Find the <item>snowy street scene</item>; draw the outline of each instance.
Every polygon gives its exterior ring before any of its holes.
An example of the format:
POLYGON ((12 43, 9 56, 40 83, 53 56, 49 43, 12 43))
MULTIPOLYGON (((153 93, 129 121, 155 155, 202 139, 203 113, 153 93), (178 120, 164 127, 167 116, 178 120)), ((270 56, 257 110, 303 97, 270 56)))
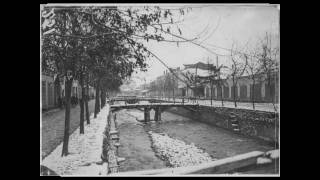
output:
POLYGON ((83 177, 156 176, 273 176, 280 176, 280 4, 181 4, 177 3, 171 4, 69 4, 40 4, 40 176, 79 176, 83 177))

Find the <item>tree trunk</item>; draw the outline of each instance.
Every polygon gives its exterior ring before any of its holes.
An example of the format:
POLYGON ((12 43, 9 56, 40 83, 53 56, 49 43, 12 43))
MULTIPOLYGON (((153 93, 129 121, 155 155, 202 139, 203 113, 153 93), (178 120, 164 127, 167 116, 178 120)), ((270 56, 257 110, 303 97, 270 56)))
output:
POLYGON ((211 107, 213 104, 213 85, 211 80, 210 85, 211 90, 210 88, 211 92, 211 107))
POLYGON ((255 110, 254 96, 254 92, 255 82, 253 79, 252 90, 252 98, 251 96, 253 108, 255 110))
POLYGON ((106 90, 105 89, 101 89, 101 95, 100 93, 101 101, 101 107, 102 109, 105 105, 106 101, 106 90))
POLYGON ((103 108, 106 104, 106 90, 103 91, 103 97, 102 95, 103 99, 103 108))
POLYGON ((105 89, 103 92, 103 108, 106 104, 106 97, 107 93, 105 89))
POLYGON ((223 92, 222 94, 223 90, 222 88, 224 87, 220 86, 221 88, 221 98, 222 108, 224 106, 223 97, 223 92))
POLYGON ((68 147, 69 137, 70 119, 70 114, 71 96, 71 91, 72 83, 73 79, 69 79, 71 80, 66 80, 66 86, 65 90, 66 96, 66 101, 65 118, 65 126, 63 142, 62 155, 60 156, 67 156, 68 154, 68 147))
POLYGON ((57 102, 56 106, 62 109, 62 103, 61 92, 60 81, 59 77, 57 77, 55 83, 56 90, 57 102))
POLYGON ((173 100, 175 104, 175 98, 174 87, 173 89, 173 100))
POLYGON ((234 104, 236 108, 237 106, 236 100, 236 96, 235 92, 236 94, 235 88, 237 83, 233 83, 234 85, 233 90, 234 100, 234 104))
POLYGON ((269 90, 272 100, 273 107, 276 112, 277 112, 276 102, 276 98, 275 94, 276 88, 273 93, 272 91, 272 87, 270 83, 269 88, 269 90))
POLYGON ((89 98, 89 80, 87 76, 86 83, 86 93, 87 91, 85 98, 85 104, 86 118, 87 124, 90 124, 90 119, 89 115, 90 117, 89 112, 88 104, 89 98))
POLYGON ((99 113, 100 109, 100 100, 99 102, 100 98, 99 96, 100 94, 100 80, 98 80, 96 84, 96 90, 95 105, 94 118, 96 118, 98 113, 99 113))
POLYGON ((102 98, 103 94, 103 90, 101 88, 100 90, 100 97, 99 95, 100 101, 100 108, 104 107, 103 106, 103 96, 102 98))
POLYGON ((83 74, 81 74, 80 77, 80 82, 81 92, 80 107, 80 134, 84 134, 84 107, 85 91, 83 79, 83 74))
MULTIPOLYGON (((267 82, 269 90, 271 99, 271 102, 275 111, 277 111, 277 108, 275 104, 276 104, 276 96, 275 98, 276 88, 274 92, 272 91, 271 80, 271 74, 269 70, 267 73, 267 78, 268 84, 267 82)), ((275 84, 277 83, 276 78, 275 76, 275 84)))

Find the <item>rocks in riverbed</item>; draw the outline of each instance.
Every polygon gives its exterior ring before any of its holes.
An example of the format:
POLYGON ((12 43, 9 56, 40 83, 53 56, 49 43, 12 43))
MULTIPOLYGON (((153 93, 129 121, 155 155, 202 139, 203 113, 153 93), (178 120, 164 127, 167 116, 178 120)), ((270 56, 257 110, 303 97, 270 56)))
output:
POLYGON ((198 148, 192 143, 189 145, 179 140, 171 138, 167 135, 163 133, 154 133, 150 131, 148 133, 150 134, 153 144, 155 150, 157 154, 165 159, 169 162, 171 166, 176 167, 186 166, 197 165, 208 162, 215 160, 211 158, 209 154, 198 148))

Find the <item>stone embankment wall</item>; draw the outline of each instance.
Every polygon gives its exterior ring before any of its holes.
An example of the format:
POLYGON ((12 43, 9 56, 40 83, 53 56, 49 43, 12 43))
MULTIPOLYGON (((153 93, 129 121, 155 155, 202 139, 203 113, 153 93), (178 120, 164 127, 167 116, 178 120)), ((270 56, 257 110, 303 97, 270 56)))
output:
POLYGON ((119 170, 119 164, 117 154, 117 144, 119 143, 119 139, 116 122, 115 123, 115 118, 111 111, 109 111, 107 118, 107 125, 105 129, 103 141, 103 145, 102 158, 105 163, 106 161, 108 165, 107 170, 108 168, 108 174, 115 173, 117 173, 119 170))
POLYGON ((235 133, 239 133, 244 135, 262 139, 269 142, 278 144, 279 134, 279 115, 278 113, 240 109, 221 107, 211 107, 199 106, 198 110, 192 109, 181 108, 176 107, 168 109, 167 111, 178 114, 183 116, 190 117, 195 120, 196 120, 234 131, 235 133), (232 124, 235 120, 237 121, 237 132, 232 124))

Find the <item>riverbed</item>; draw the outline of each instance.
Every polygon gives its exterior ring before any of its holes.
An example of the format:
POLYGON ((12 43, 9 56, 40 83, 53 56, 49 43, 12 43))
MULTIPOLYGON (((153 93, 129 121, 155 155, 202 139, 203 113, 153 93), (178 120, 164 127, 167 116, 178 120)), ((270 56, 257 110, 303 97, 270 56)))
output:
POLYGON ((157 122, 153 121, 154 111, 150 111, 151 122, 144 123, 143 118, 143 111, 137 110, 122 110, 117 113, 117 119, 120 136, 119 156, 127 159, 120 164, 120 172, 141 170, 165 168, 171 166, 162 157, 157 156, 152 146, 151 140, 148 132, 164 133, 172 138, 183 141, 187 144, 193 144, 197 147, 210 155, 212 159, 220 159, 232 156, 257 150, 258 151, 266 151, 274 149, 271 145, 263 141, 251 138, 217 127, 200 122, 195 119, 192 119, 168 112, 163 112, 162 115, 161 121, 157 122))

